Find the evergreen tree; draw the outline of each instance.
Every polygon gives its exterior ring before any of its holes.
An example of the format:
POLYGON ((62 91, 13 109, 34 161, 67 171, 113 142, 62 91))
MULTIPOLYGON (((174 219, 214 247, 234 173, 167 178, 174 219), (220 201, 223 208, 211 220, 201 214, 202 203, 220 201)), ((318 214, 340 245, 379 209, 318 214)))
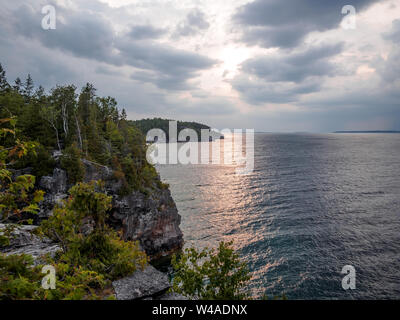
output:
POLYGON ((36 90, 34 95, 37 100, 39 101, 43 99, 45 95, 45 91, 43 87, 40 85, 37 90, 36 90))
POLYGON ((18 76, 14 82, 14 84, 13 89, 19 93, 21 93, 21 89, 23 84, 22 83, 21 79, 18 76))
POLYGON ((34 88, 34 84, 30 74, 29 73, 24 84, 23 83, 23 87, 22 92, 25 97, 29 99, 31 96, 34 88))
POLYGON ((2 92, 8 89, 10 86, 7 81, 6 77, 6 73, 1 64, 0 62, 0 92, 2 92))
POLYGON ((79 98, 78 107, 80 116, 81 116, 85 126, 86 125, 87 125, 89 121, 90 113, 90 107, 94 100, 96 90, 92 84, 88 83, 82 89, 79 98))
POLYGON ((123 107, 121 114, 121 120, 127 120, 127 114, 125 109, 123 107))

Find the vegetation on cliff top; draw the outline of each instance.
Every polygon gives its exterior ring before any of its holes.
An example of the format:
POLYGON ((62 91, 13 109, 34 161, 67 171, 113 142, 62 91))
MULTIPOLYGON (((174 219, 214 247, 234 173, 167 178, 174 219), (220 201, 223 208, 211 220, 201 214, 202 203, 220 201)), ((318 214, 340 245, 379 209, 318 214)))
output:
MULTIPOLYGON (((14 133, 19 140, 32 141, 36 146, 36 155, 29 151, 22 160, 9 166, 14 169, 33 167, 33 173, 38 181, 41 176, 51 174, 55 164, 51 156, 54 150, 62 151, 63 155, 61 164, 68 174, 69 180, 74 183, 82 181, 84 174, 84 167, 81 162, 82 158, 111 167, 114 171, 115 177, 122 182, 121 193, 126 194, 134 190, 139 190, 145 192, 154 187, 161 186, 156 170, 146 159, 146 145, 144 136, 140 130, 126 120, 126 110, 119 111, 115 98, 109 97, 100 97, 96 95, 96 90, 92 84, 88 83, 78 92, 74 85, 56 86, 47 93, 40 85, 36 90, 32 79, 29 74, 25 82, 17 81, 12 85, 8 83, 5 72, 0 63, 0 119, 9 119, 14 117, 19 120, 15 123, 14 133)), ((6 148, 10 147, 12 142, 9 137, 0 137, 2 145, 6 148)), ((6 123, 2 126, 11 130, 10 123, 6 123)))
MULTIPOLYGON (((111 198, 104 193, 102 182, 94 182, 88 183, 78 183, 70 189, 70 197, 61 204, 56 206, 51 217, 43 222, 36 232, 39 236, 46 236, 60 243, 62 249, 54 256, 43 257, 46 264, 54 267, 56 272, 56 287, 51 290, 47 290, 42 286, 43 274, 41 265, 34 266, 32 256, 24 254, 7 256, 0 252, 0 299, 101 299, 107 297, 113 297, 111 289, 111 281, 130 274, 147 263, 147 257, 139 248, 138 242, 123 241, 121 236, 109 228, 105 223, 107 211, 111 208, 111 198)), ((12 164, 16 164, 30 151, 35 153, 35 148, 30 144, 17 139, 15 130, 0 126, 0 137, 9 140, 11 147, 0 146, 0 221, 5 221, 15 217, 19 223, 29 223, 31 222, 18 219, 25 210, 36 214, 39 209, 37 204, 43 197, 43 191, 33 191, 35 177, 31 175, 21 175, 15 178, 7 167, 12 164)), ((0 234, 0 248, 9 246, 14 226, 10 224, 0 234)), ((15 126, 13 119, 1 119, 2 124, 8 123, 15 126)))

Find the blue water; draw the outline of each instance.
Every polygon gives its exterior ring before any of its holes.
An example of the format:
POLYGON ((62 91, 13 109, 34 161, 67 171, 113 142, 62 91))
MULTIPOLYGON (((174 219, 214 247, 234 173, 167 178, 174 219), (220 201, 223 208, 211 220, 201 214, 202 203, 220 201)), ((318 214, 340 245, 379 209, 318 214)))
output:
POLYGON ((170 184, 172 193, 182 219, 181 228, 184 234, 186 246, 212 247, 222 240, 233 240, 243 259, 248 262, 252 276, 249 287, 254 297, 285 294, 289 299, 400 299, 400 134, 255 134, 255 171, 247 176, 236 175, 234 165, 166 165, 158 166, 162 179, 170 184), (342 289, 342 268, 346 265, 354 265, 356 272, 356 290, 346 290, 342 289))

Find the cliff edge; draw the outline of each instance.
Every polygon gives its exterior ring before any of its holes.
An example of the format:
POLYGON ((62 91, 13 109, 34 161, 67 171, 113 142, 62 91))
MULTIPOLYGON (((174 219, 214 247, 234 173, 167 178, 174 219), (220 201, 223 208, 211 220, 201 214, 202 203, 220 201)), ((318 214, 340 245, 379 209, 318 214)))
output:
MULTIPOLYGON (((120 195, 119 192, 121 182, 116 179, 112 169, 106 166, 100 165, 90 161, 82 159, 85 169, 84 183, 94 180, 100 180, 104 181, 107 194, 112 196, 112 209, 108 217, 108 224, 117 230, 122 230, 125 240, 138 240, 142 248, 152 261, 169 256, 173 253, 179 251, 183 245, 183 236, 179 227, 181 219, 174 201, 168 188, 162 188, 158 186, 154 186, 150 192, 146 193, 134 191, 126 195, 120 195)), ((38 184, 38 188, 46 192, 44 199, 41 203, 38 219, 42 220, 46 218, 50 215, 55 204, 68 197, 68 191, 72 184, 68 180, 67 173, 57 164, 53 171, 52 175, 41 177, 38 184)), ((58 164, 58 157, 56 158, 58 164)))

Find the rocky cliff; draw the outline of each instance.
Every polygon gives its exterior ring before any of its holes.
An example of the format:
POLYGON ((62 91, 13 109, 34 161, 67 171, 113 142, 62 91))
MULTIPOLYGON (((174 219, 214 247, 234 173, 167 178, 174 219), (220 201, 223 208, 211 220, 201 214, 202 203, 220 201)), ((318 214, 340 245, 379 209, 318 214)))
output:
MULTIPOLYGON (((142 248, 153 261, 163 257, 169 256, 172 253, 178 251, 183 246, 183 240, 182 233, 179 227, 180 219, 176 206, 172 198, 169 190, 155 187, 149 195, 136 191, 124 196, 119 195, 118 191, 122 183, 115 178, 113 172, 110 168, 86 160, 82 160, 85 166, 85 183, 94 180, 104 180, 107 194, 113 196, 112 209, 109 215, 108 222, 111 226, 118 230, 122 230, 125 240, 139 240, 142 248)), ((57 165, 51 176, 42 176, 39 182, 39 188, 46 192, 44 199, 40 206, 39 219, 44 219, 50 215, 55 204, 68 196, 68 190, 72 185, 68 180, 67 173, 57 165)), ((58 155, 54 156, 58 161, 58 155)))
MULTIPOLYGON (((147 265, 143 270, 139 269, 132 274, 128 276, 112 282, 112 289, 117 300, 133 300, 142 299, 149 300, 153 299, 160 300, 188 300, 184 296, 174 293, 169 293, 167 289, 170 289, 171 285, 168 279, 168 275, 159 271, 150 265, 147 265)), ((27 254, 32 256, 34 265, 46 264, 45 255, 49 255, 53 256, 62 248, 46 237, 39 237, 33 233, 37 227, 30 225, 13 225, 13 229, 10 235, 10 242, 8 245, 1 247, 0 251, 6 255, 27 254)), ((0 236, 8 226, 0 223, 0 236)))

